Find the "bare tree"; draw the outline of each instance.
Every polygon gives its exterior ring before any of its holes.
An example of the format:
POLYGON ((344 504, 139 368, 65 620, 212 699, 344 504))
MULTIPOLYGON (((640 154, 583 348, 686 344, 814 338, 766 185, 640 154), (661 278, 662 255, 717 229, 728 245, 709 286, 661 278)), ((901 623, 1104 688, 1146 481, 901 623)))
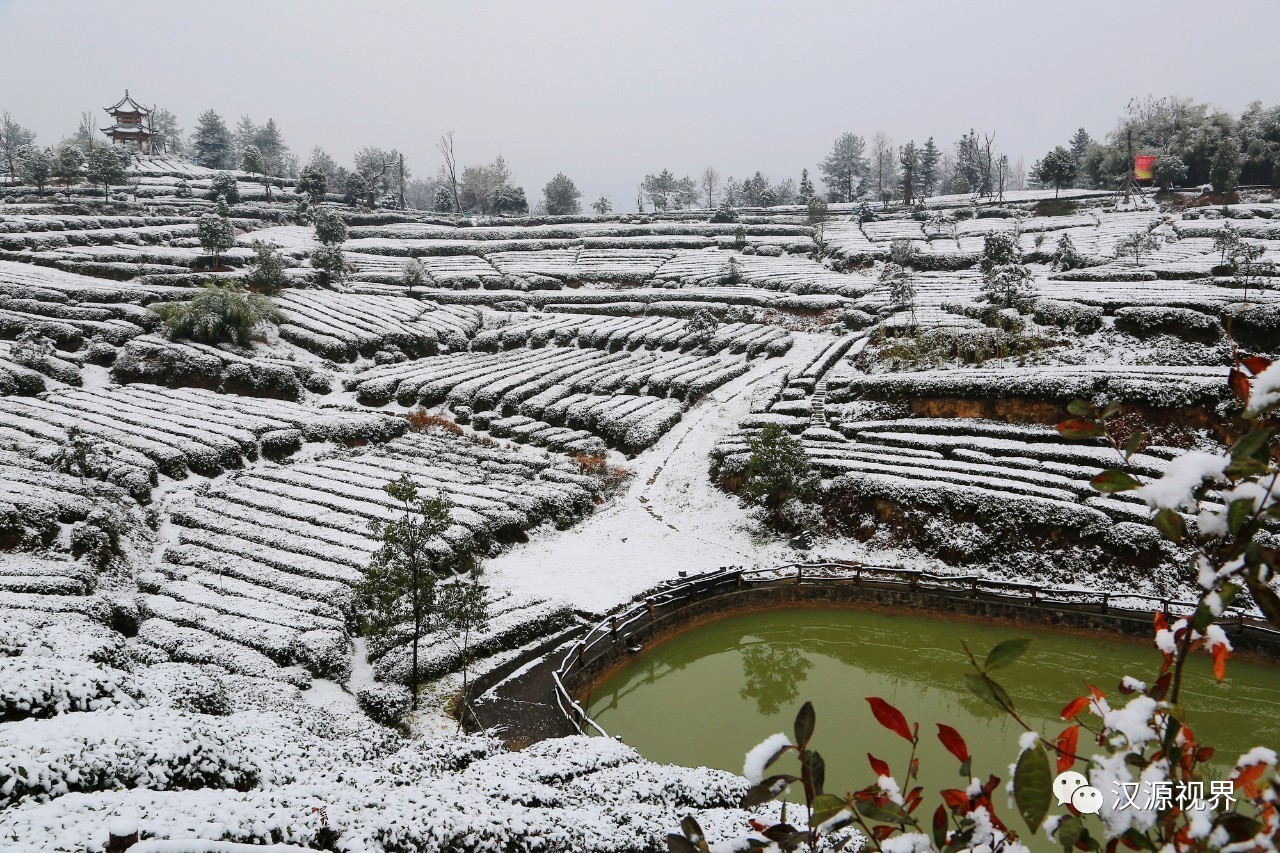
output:
POLYGON ((462 207, 459 195, 457 162, 454 150, 454 131, 447 131, 440 139, 436 145, 444 158, 446 170, 455 204, 455 211, 461 211, 462 207))
POLYGON ((706 195, 707 203, 707 208, 710 209, 714 206, 714 197, 718 191, 721 177, 717 170, 712 166, 707 166, 704 170, 701 177, 701 186, 706 195))
POLYGON ((872 167, 875 171, 875 175, 877 195, 881 202, 886 204, 891 193, 895 180, 897 168, 896 152, 891 137, 882 131, 877 131, 872 140, 872 167))
POLYGON ((637 213, 644 213, 644 201, 645 197, 643 185, 638 185, 637 190, 636 202, 637 204, 637 213))
POLYGON ((1011 176, 1011 166, 1007 155, 1001 154, 998 158, 995 165, 995 184, 999 202, 1004 202, 1004 193, 1009 187, 1011 176))

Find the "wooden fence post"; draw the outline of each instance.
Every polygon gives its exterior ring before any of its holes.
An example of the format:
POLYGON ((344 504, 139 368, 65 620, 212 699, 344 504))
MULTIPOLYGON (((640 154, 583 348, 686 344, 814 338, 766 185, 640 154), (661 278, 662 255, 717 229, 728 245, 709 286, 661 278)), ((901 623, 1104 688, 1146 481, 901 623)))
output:
POLYGON ((139 842, 139 831, 136 819, 124 817, 115 817, 108 822, 108 839, 106 847, 107 853, 122 853, 139 842))
POLYGON ((978 594, 978 581, 976 577, 971 579, 971 583, 970 598, 976 598, 978 594))
POLYGON ((646 599, 646 601, 650 623, 655 620, 655 614, 653 601, 651 597, 646 599))
POLYGON ((616 643, 619 639, 617 625, 617 619, 616 615, 610 615, 610 631, 614 642, 616 643))

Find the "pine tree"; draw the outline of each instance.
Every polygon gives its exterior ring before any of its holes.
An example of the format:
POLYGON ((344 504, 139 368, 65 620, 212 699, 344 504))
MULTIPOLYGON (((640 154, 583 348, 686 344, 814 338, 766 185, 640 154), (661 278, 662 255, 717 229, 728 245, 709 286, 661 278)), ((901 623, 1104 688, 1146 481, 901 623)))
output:
POLYGON ((239 163, 244 152, 249 146, 254 144, 260 128, 247 114, 241 116, 233 133, 233 146, 232 155, 233 163, 239 163))
POLYGON ((544 186, 544 205, 549 215, 568 215, 580 213, 581 209, 579 201, 581 194, 572 180, 562 173, 559 173, 544 186))
POLYGON ((867 174, 868 162, 864 155, 866 141, 852 133, 844 133, 834 141, 832 150, 818 166, 825 184, 836 200, 850 202, 854 199, 859 180, 867 174))
POLYGON ((802 169, 802 175, 797 195, 797 202, 807 205, 809 200, 813 198, 815 194, 815 190, 807 168, 802 169))
POLYGON ((1069 149, 1072 156, 1078 165, 1083 163, 1083 159, 1093 141, 1085 129, 1081 126, 1072 137, 1069 144, 1069 149))
POLYGON ((429 626, 429 620, 437 606, 437 595, 440 578, 446 568, 447 551, 438 538, 450 527, 451 501, 441 493, 432 498, 421 497, 417 486, 406 473, 397 480, 387 483, 383 488, 397 506, 398 516, 390 520, 374 520, 370 526, 371 535, 380 543, 358 588, 366 603, 365 617, 370 634, 383 639, 400 639, 407 628, 411 644, 411 661, 409 677, 413 706, 417 707, 420 680, 419 645, 429 626))
POLYGON ((320 167, 314 164, 309 164, 301 172, 295 185, 295 192, 306 195, 312 205, 319 205, 324 199, 328 188, 327 177, 320 167))
POLYGON ((182 138, 182 129, 178 124, 178 120, 175 114, 164 108, 158 108, 149 116, 148 120, 153 136, 153 145, 162 153, 180 155, 184 153, 185 147, 182 138))
POLYGON ((745 474, 744 491, 753 502, 763 506, 774 521, 779 517, 779 512, 788 501, 808 499, 816 491, 819 480, 800 441, 790 435, 779 424, 766 424, 759 437, 749 441, 750 455, 745 474))
POLYGON ((256 130, 252 142, 260 151, 264 159, 264 164, 271 175, 280 175, 288 149, 276 123, 273 118, 269 118, 266 124, 256 130))
POLYGON ((243 152, 240 169, 246 173, 259 175, 264 187, 266 199, 270 201, 270 185, 267 167, 264 156, 256 145, 249 145, 243 152))
POLYGON ((231 169, 233 151, 231 134, 221 116, 211 109, 200 115, 192 140, 196 162, 200 165, 214 169, 231 169))
POLYGON ((939 176, 938 172, 941 159, 941 153, 931 135, 921 150, 920 157, 919 175, 917 183, 919 196, 926 199, 933 193, 939 176))
POLYGON ((899 183, 903 204, 909 206, 913 204, 916 198, 920 157, 919 150, 913 141, 909 141, 907 145, 900 148, 899 153, 899 159, 901 167, 899 183))

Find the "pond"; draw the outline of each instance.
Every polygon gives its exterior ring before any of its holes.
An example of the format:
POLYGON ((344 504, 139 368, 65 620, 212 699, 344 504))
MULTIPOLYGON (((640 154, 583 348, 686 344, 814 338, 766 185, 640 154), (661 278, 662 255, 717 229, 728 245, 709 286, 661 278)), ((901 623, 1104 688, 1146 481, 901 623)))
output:
MULTIPOLYGON (((959 729, 974 757, 972 774, 984 779, 991 773, 1007 780, 1022 729, 965 689, 962 675, 972 671, 960 642, 965 640, 980 660, 995 643, 1017 637, 1034 638, 1028 653, 999 676, 1027 723, 1049 737, 1066 727, 1058 715, 1066 703, 1095 684, 1117 704, 1126 698, 1116 688, 1124 675, 1152 681, 1161 660, 1153 644, 966 620, 961 621, 850 608, 808 608, 745 612, 724 617, 676 635, 649 648, 594 686, 583 705, 609 734, 618 735, 651 761, 742 771, 744 752, 775 731, 791 735, 795 712, 806 699, 816 706, 817 727, 812 746, 825 757, 828 791, 856 790, 874 781, 866 753, 888 762, 898 779, 903 777, 910 744, 877 724, 864 697, 878 696, 898 707, 921 731, 920 769, 926 797, 919 813, 927 824, 942 788, 963 787, 956 760, 938 743, 936 722, 959 729)), ((1237 756, 1257 744, 1280 748, 1280 669, 1232 659, 1223 685, 1215 683, 1208 655, 1200 655, 1184 677, 1184 704, 1190 713, 1188 724, 1203 743, 1214 745, 1224 764, 1206 779, 1222 779, 1237 756)), ((1025 836, 1025 826, 1001 796, 995 802, 1002 815, 1025 836)), ((782 758, 779 772, 795 772, 795 758, 782 758)), ((1033 848, 1051 849, 1046 839, 1033 848)))

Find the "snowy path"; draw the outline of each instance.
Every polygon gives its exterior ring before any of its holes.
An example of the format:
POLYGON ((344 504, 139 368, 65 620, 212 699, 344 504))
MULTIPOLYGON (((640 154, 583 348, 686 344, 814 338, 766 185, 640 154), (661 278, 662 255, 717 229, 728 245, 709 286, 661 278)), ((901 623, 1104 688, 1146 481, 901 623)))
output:
POLYGON ((798 333, 794 345, 783 358, 758 361, 746 374, 716 390, 690 409, 680 423, 631 463, 634 478, 630 489, 584 522, 566 531, 542 535, 487 562, 486 573, 495 586, 533 595, 563 598, 582 611, 604 612, 683 570, 694 574, 725 565, 747 565, 780 561, 794 554, 784 543, 766 543, 754 536, 747 512, 733 498, 717 489, 708 479, 709 454, 720 436, 748 414, 751 397, 759 382, 784 370, 804 367, 830 338, 798 333))

